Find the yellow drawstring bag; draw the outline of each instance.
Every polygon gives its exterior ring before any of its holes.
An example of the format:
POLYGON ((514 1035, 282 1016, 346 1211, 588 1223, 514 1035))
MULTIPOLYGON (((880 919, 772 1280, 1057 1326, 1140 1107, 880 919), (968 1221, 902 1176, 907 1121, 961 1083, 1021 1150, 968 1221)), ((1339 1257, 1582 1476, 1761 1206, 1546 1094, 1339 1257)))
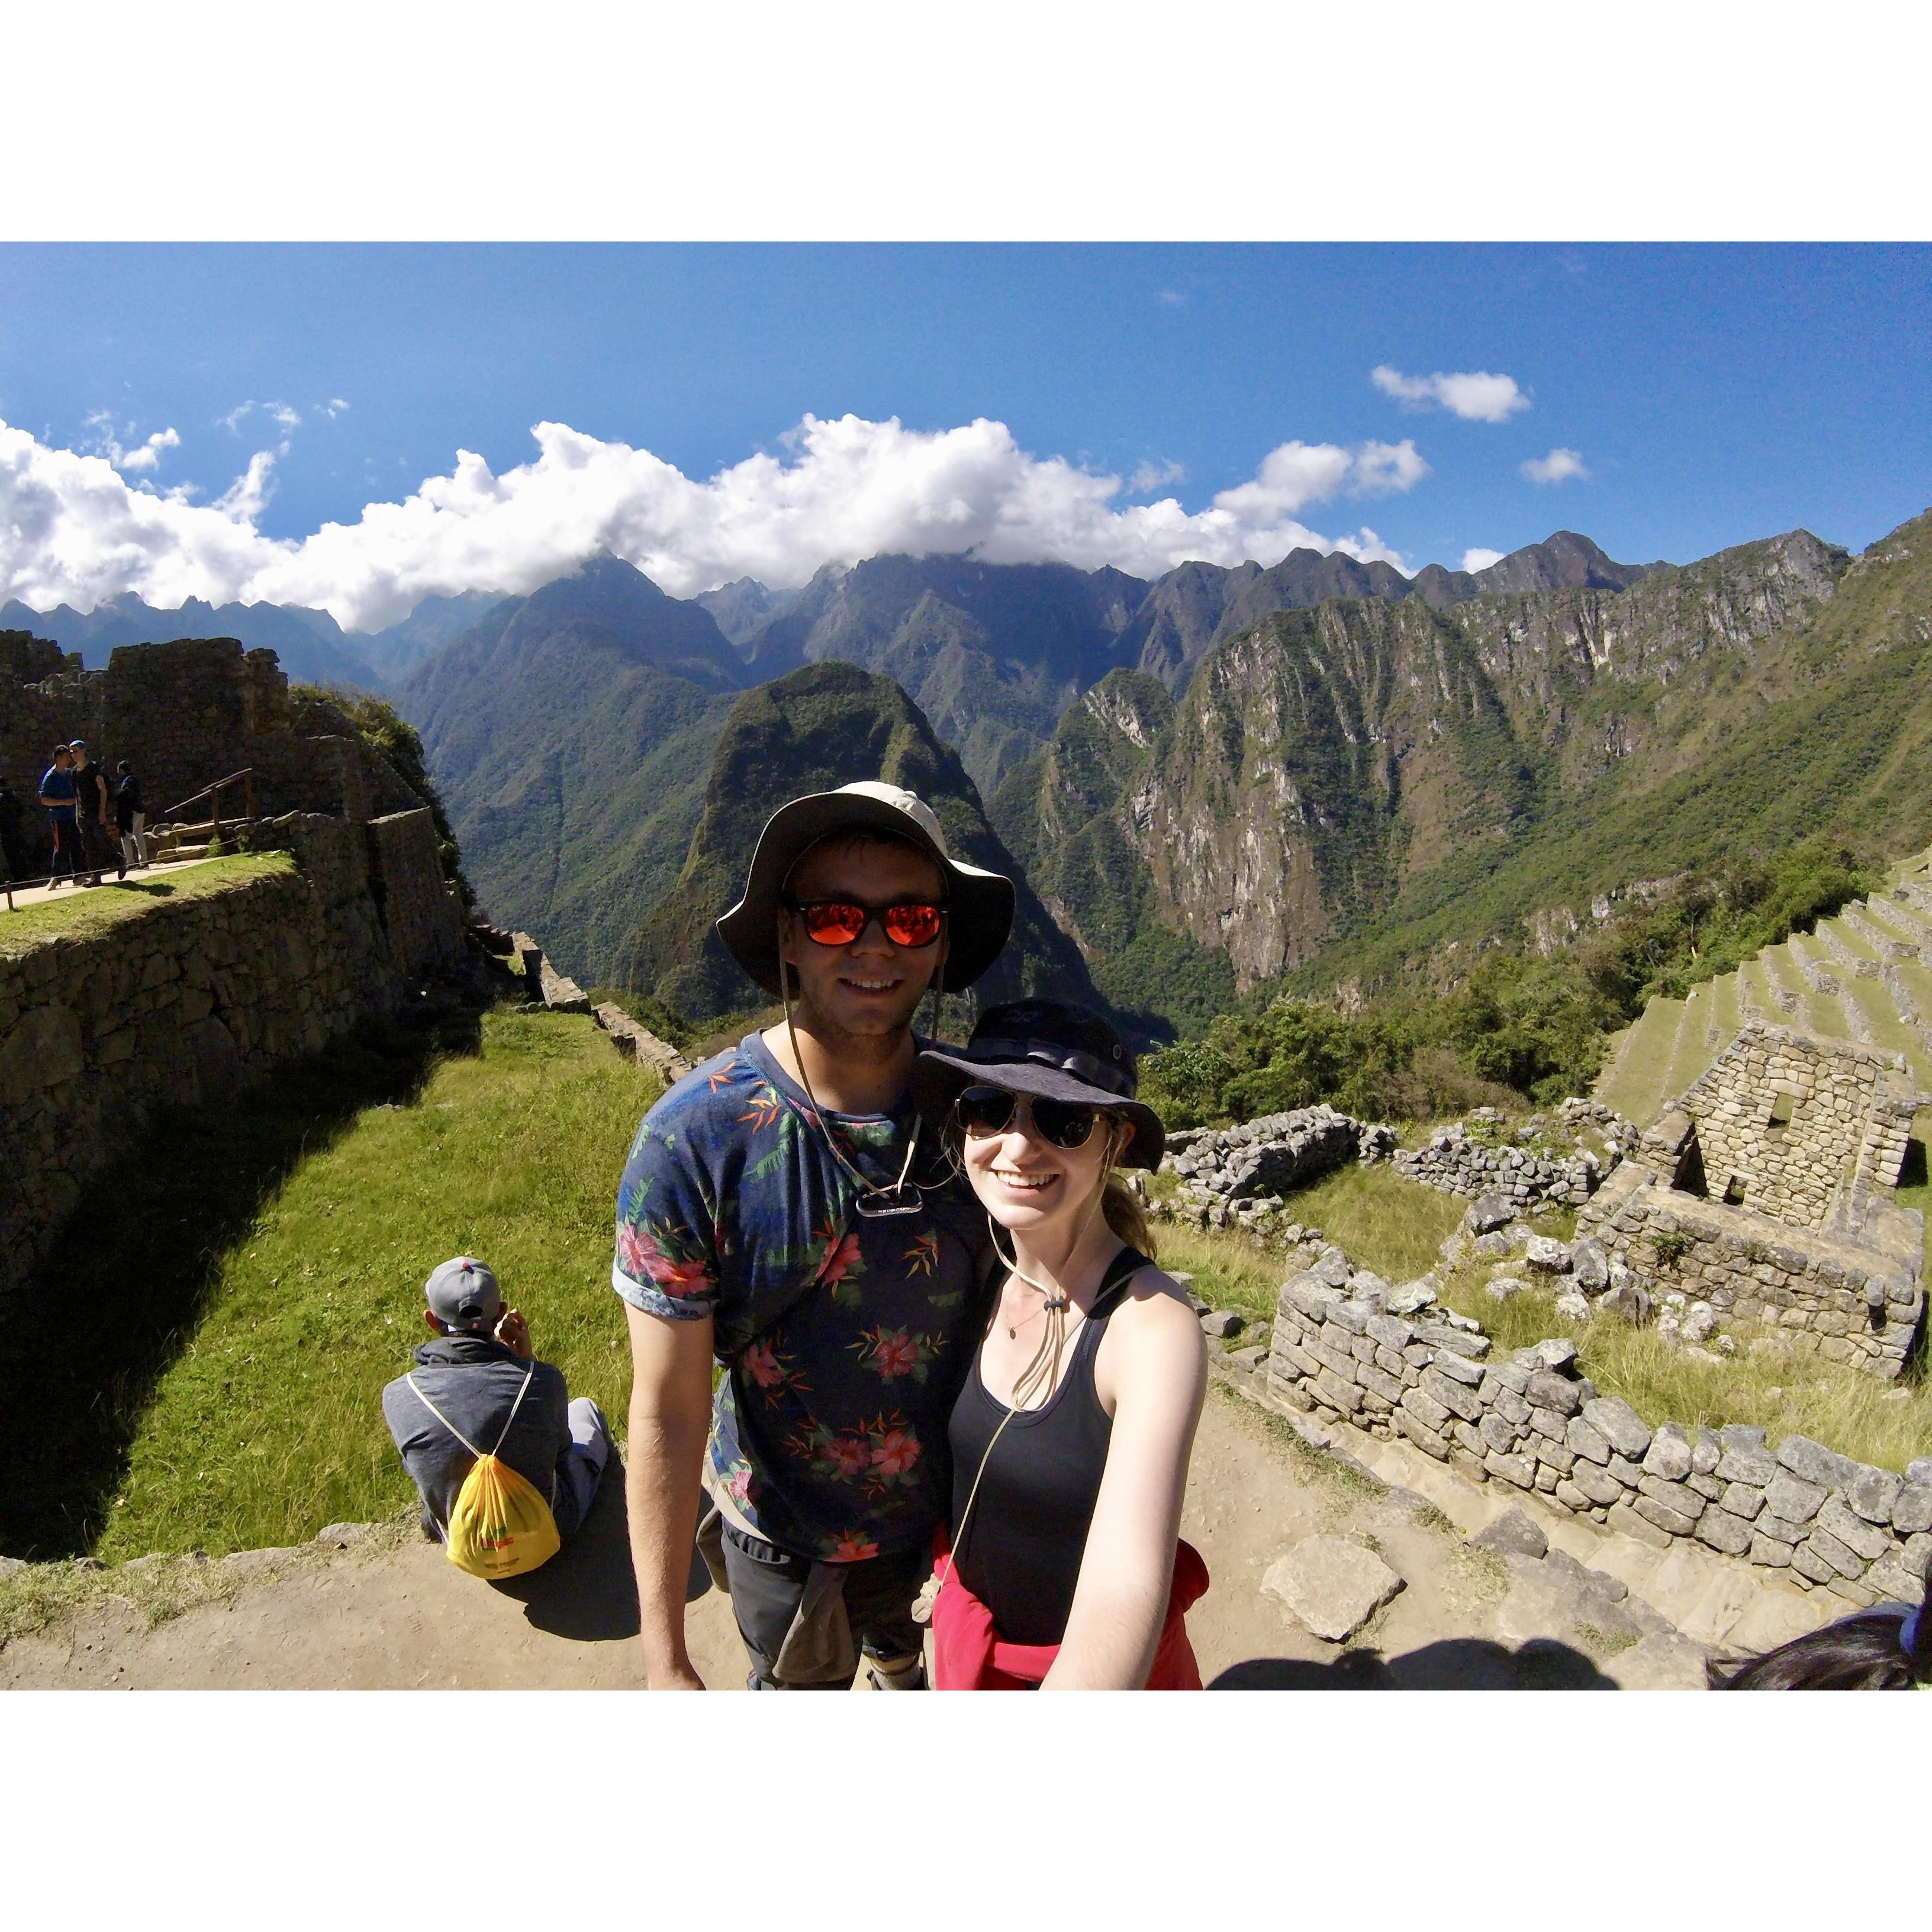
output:
MULTIPOLYGON (((460 1490, 446 1529, 446 1548, 449 1560, 472 1575, 491 1580, 518 1575, 538 1568, 557 1552, 561 1542, 550 1504, 524 1477, 491 1452, 478 1451, 430 1402, 411 1376, 409 1384, 431 1414, 476 1459, 460 1490)), ((500 1451, 534 1376, 532 1364, 496 1445, 500 1451)))

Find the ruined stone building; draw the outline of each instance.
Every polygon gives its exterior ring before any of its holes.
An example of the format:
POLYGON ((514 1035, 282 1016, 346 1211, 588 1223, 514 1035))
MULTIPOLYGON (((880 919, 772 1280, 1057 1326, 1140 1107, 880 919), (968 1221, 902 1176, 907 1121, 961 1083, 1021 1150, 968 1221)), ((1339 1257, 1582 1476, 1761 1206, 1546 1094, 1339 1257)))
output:
POLYGON ((1658 1283, 1708 1300, 1714 1309, 1785 1331, 1795 1345, 1894 1378, 1912 1352, 1923 1322, 1922 1215, 1895 1200, 1918 1096, 1901 1055, 1754 1020, 1674 1103, 1579 1215, 1580 1222, 1658 1283))
POLYGON ((152 818, 218 780, 245 770, 254 772, 257 813, 266 817, 295 810, 336 813, 360 823, 422 803, 384 760, 350 733, 297 730, 286 678, 272 650, 244 650, 236 639, 191 640, 116 647, 105 669, 87 670, 52 643, 14 630, 0 633, 0 773, 22 800, 34 800, 52 745, 82 738, 110 770, 124 757, 140 776, 152 818))

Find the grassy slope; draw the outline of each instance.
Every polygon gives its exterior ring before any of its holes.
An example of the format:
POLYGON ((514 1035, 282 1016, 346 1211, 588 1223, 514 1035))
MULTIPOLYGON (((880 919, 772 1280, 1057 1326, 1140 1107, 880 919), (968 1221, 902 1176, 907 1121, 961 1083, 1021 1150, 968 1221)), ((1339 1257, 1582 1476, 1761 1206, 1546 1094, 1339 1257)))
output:
POLYGON ((161 877, 130 878, 124 881, 106 880, 98 888, 70 888, 52 898, 10 911, 0 908, 0 954, 21 952, 50 938, 91 939, 124 920, 138 917, 160 902, 182 902, 211 897, 267 876, 292 871, 294 860, 284 852, 258 855, 235 855, 209 860, 161 877))
POLYGON ((129 1286, 118 1307, 112 1286, 77 1322, 64 1322, 60 1371, 40 1396, 53 1414, 22 1415, 46 1460, 20 1473, 39 1507, 32 1519, 9 1510, 3 1546, 24 1556, 92 1546, 109 1559, 196 1547, 211 1552, 305 1540, 328 1521, 382 1519, 408 1503, 412 1492, 384 1429, 378 1394, 422 1339, 420 1283, 436 1262, 457 1252, 482 1254, 529 1316, 538 1355, 562 1367, 572 1388, 620 1414, 625 1387, 620 1312, 608 1285, 614 1180, 638 1119, 660 1088, 655 1076, 622 1061, 588 1018, 501 1010, 484 1016, 476 1047, 422 1060, 365 1047, 368 1066, 310 1067, 257 1090, 202 1132, 160 1139, 116 1214, 83 1219, 56 1260, 62 1280, 129 1286), (125 1330, 154 1286, 136 1272, 144 1246, 189 1256, 194 1279, 161 1282, 173 1326, 130 1358, 125 1330), (224 1178, 255 1148, 281 1138, 292 1144, 247 1199, 224 1209, 224 1178), (85 1395, 105 1380, 107 1415, 89 1417, 85 1395))

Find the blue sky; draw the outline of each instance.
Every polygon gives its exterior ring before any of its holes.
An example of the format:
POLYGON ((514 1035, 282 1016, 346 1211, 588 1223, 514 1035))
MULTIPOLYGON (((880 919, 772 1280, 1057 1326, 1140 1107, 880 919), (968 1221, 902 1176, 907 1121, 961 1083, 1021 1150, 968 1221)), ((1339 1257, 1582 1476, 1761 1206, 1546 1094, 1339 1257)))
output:
POLYGON ((1006 427, 1012 447, 944 448, 946 490, 973 499, 958 528, 1014 543, 1148 569, 1169 548, 1204 547, 1216 496, 1251 483, 1282 445, 1302 446, 1258 506, 1227 509, 1215 542, 1251 548, 1300 530, 1417 568, 1579 528, 1622 560, 1683 560, 1800 524, 1856 549, 1932 503, 1932 250, 1922 247, 1292 246, 140 246, 0 247, 0 418, 13 431, 12 487, 68 519, 59 545, 0 534, 0 588, 38 604, 135 588, 162 603, 193 590, 320 602, 371 623, 506 558, 493 588, 520 588, 591 530, 686 592, 724 571, 800 576, 827 551, 932 528, 932 450, 867 436, 836 452, 785 440, 808 414, 937 435, 986 418, 1006 427), (418 530, 295 550, 326 521, 356 525, 368 503, 403 501, 473 451, 494 479, 537 462, 540 420, 577 433, 510 506, 476 522, 475 477, 456 506, 417 502, 418 530), (604 457, 605 445, 650 454, 697 483, 755 455, 820 465, 808 508, 770 475, 674 502, 654 465, 604 457), (100 474, 59 470, 52 452, 106 454, 148 528, 131 544, 100 504, 100 474), (1510 379, 1474 418, 1431 398, 1425 378, 1478 371, 1510 379), (827 502, 839 489, 926 494, 852 522, 827 502), (1085 491, 1067 468, 1124 479, 1110 498, 1038 509, 1039 490, 1085 491), (1178 528, 1118 532, 1118 512, 1171 496, 1178 528), (572 469, 609 476, 592 510, 560 507, 572 469))

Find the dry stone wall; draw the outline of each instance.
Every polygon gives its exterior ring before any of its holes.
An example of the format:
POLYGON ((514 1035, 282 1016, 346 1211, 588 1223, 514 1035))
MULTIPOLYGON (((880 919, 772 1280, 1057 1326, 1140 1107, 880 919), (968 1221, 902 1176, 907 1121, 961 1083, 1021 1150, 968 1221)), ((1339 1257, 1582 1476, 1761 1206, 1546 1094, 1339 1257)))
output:
MULTIPOLYGON (((86 671, 51 645, 22 633, 0 634, 0 774, 22 798, 34 798, 52 743, 82 737, 108 766, 125 757, 140 778, 152 818, 226 776, 248 769, 255 774, 256 811, 266 816, 301 809, 362 820, 410 808, 419 802, 388 763, 358 740, 339 736, 305 736, 293 730, 286 678, 271 650, 245 651, 236 639, 190 640, 116 647, 104 670, 86 671)), ((244 803, 238 791, 224 799, 224 813, 238 814, 244 803)))
POLYGON ((1282 1407, 1347 1420, 1378 1436, 1399 1436, 1474 1479, 1524 1491, 1661 1549, 1679 1538, 1791 1575, 1805 1588, 1826 1588, 1853 1604, 1922 1600, 1932 1567, 1932 1456, 1915 1461, 1903 1473, 1859 1464, 1802 1436, 1786 1436, 1774 1450, 1761 1427, 1711 1429, 1649 1420, 1578 1373, 1575 1344, 1553 1338, 1496 1360, 1490 1337, 1468 1318, 1394 1314, 1386 1286, 1332 1250, 1282 1287, 1264 1374, 1267 1397, 1282 1407))
POLYGON ((427 809, 366 826, 325 815, 293 814, 261 828, 264 839, 286 848, 294 864, 244 878, 205 897, 163 901, 93 935, 10 943, 0 921, 0 1292, 18 1288, 49 1246, 90 1174, 164 1108, 214 1101, 284 1061, 320 1051, 367 1014, 392 1009, 422 976, 461 950, 460 910, 441 876, 427 809))

